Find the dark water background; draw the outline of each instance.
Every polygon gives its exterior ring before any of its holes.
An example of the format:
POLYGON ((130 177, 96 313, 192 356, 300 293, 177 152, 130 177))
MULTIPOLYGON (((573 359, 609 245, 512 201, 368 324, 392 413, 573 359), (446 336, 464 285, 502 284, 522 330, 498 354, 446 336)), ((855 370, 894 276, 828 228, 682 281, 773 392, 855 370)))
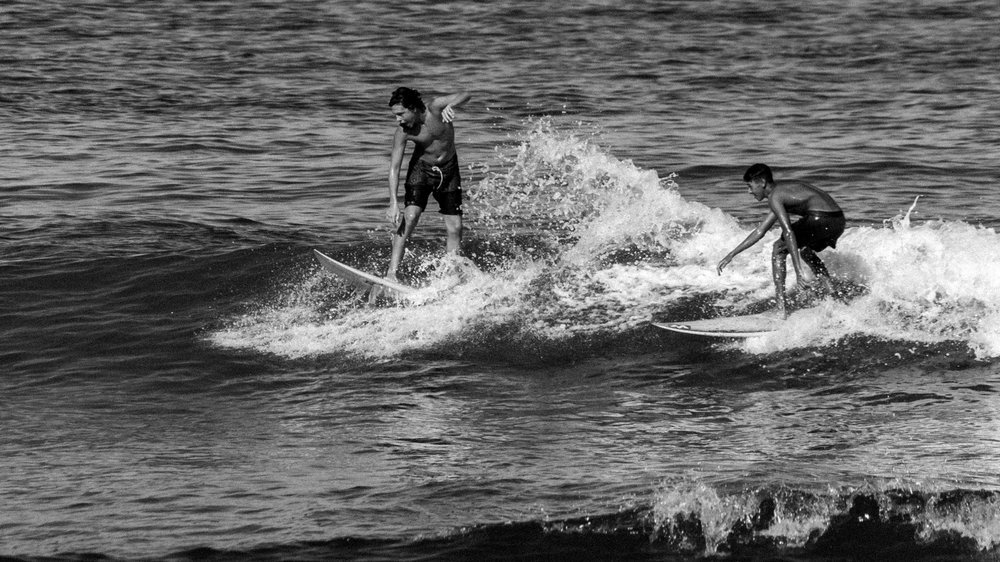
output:
POLYGON ((826 2, 542 2, 138 1, 7 2, 0 10, 0 220, 0 557, 81 559, 88 553, 123 559, 687 559, 721 556, 804 560, 844 557, 994 559, 1000 542, 1000 372, 1000 194, 998 3, 994 1, 826 2), (393 125, 385 104, 392 89, 405 83, 430 96, 468 89, 474 96, 456 122, 467 199, 464 282, 452 288, 443 254, 443 225, 431 205, 403 265, 404 279, 422 288, 416 301, 396 306, 364 307, 312 260, 312 248, 373 272, 387 264, 386 169, 393 125), (824 253, 842 298, 807 300, 777 335, 740 342, 706 340, 658 331, 649 320, 679 320, 762 308, 771 296, 767 242, 742 255, 719 277, 714 266, 763 213, 738 180, 757 160, 830 191, 847 211, 850 227, 835 251, 824 253))

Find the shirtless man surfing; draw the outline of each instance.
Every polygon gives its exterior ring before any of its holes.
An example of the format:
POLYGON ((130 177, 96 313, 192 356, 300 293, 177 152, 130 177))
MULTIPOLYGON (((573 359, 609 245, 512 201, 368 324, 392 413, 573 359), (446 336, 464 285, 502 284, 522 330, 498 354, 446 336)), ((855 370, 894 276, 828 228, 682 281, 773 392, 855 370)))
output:
POLYGON ((750 192, 759 202, 767 198, 769 213, 752 233, 719 262, 717 269, 719 275, 735 256, 757 243, 776 222, 781 226, 782 236, 773 244, 772 261, 772 272, 776 293, 777 307, 783 318, 787 316, 787 299, 784 291, 786 275, 786 257, 790 255, 797 278, 797 285, 804 290, 815 282, 819 274, 829 290, 829 273, 817 253, 828 247, 834 248, 845 227, 845 214, 829 194, 805 182, 794 180, 784 180, 779 184, 774 181, 770 168, 763 164, 753 164, 742 177, 750 192), (788 215, 795 215, 803 217, 792 224, 788 215))
POLYGON ((418 91, 403 86, 394 90, 388 105, 396 119, 398 126, 394 134, 389 173, 389 206, 386 216, 397 228, 393 237, 392 252, 386 278, 396 281, 398 268, 404 254, 406 245, 431 195, 438 202, 447 232, 446 252, 456 254, 460 252, 462 229, 462 199, 461 182, 452 122, 455 116, 455 109, 468 102, 471 96, 464 92, 438 97, 425 105, 418 91), (398 199, 399 172, 407 142, 412 142, 414 146, 405 181, 404 208, 400 213, 398 199))

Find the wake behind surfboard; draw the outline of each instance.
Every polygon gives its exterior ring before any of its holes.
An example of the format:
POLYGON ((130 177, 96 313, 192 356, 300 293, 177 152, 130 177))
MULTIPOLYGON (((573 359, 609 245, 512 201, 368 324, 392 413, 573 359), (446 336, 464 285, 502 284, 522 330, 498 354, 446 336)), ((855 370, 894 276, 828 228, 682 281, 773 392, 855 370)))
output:
POLYGON ((742 338, 759 336, 771 333, 779 329, 784 321, 771 313, 724 317, 679 322, 661 323, 652 323, 656 327, 680 333, 712 337, 742 338))
POLYGON ((366 290, 376 288, 396 298, 404 298, 415 293, 416 289, 403 284, 382 278, 354 268, 331 258, 319 251, 314 249, 314 254, 320 263, 325 269, 358 288, 366 290))

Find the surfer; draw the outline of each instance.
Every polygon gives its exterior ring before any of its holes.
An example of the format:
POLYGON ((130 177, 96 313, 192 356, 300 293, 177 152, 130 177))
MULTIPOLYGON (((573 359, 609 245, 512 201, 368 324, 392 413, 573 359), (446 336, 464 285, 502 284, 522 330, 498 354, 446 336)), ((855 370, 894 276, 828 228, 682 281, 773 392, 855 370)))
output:
POLYGON ((774 181, 771 170, 767 165, 758 163, 748 168, 743 177, 749 188, 750 193, 759 201, 767 199, 770 210, 768 214, 747 238, 730 252, 719 263, 717 269, 719 275, 735 256, 757 243, 776 222, 781 226, 782 236, 773 244, 772 261, 772 272, 776 293, 777 307, 783 318, 787 316, 787 301, 784 289, 786 274, 786 256, 791 256, 799 287, 805 289, 814 284, 820 275, 827 290, 831 290, 828 271, 817 253, 828 247, 834 248, 845 227, 844 213, 830 195, 816 187, 798 180, 784 180, 779 184, 774 181), (792 224, 789 214, 803 217, 792 224))
POLYGON ((418 90, 400 86, 391 95, 389 106, 396 119, 398 126, 394 133, 389 172, 389 206, 386 217, 397 227, 393 237, 392 252, 386 278, 394 281, 408 241, 431 195, 439 204, 447 232, 446 251, 453 254, 460 253, 462 230, 462 190, 452 122, 455 117, 455 109, 469 101, 471 95, 465 92, 437 97, 425 105, 418 90), (399 171, 407 141, 414 144, 405 182, 404 208, 401 214, 398 203, 399 171))

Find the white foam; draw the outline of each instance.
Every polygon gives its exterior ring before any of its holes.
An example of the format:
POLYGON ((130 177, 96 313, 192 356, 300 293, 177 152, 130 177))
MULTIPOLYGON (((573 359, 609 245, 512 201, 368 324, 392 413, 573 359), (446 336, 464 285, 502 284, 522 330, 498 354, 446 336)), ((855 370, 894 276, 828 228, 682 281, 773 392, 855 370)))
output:
MULTIPOLYGON (((386 359, 414 349, 426 349, 443 343, 479 322, 502 323, 515 313, 518 294, 529 279, 525 276, 498 278, 478 271, 463 271, 464 283, 455 286, 453 277, 445 276, 435 279, 417 293, 412 302, 394 306, 372 307, 363 301, 351 304, 341 303, 328 310, 319 309, 320 294, 299 295, 279 305, 263 307, 236 320, 231 327, 213 334, 212 339, 216 344, 228 347, 250 348, 291 358, 333 353, 386 359)), ((315 287, 314 278, 303 285, 315 287)), ((326 275, 320 271, 316 276, 326 275)))

